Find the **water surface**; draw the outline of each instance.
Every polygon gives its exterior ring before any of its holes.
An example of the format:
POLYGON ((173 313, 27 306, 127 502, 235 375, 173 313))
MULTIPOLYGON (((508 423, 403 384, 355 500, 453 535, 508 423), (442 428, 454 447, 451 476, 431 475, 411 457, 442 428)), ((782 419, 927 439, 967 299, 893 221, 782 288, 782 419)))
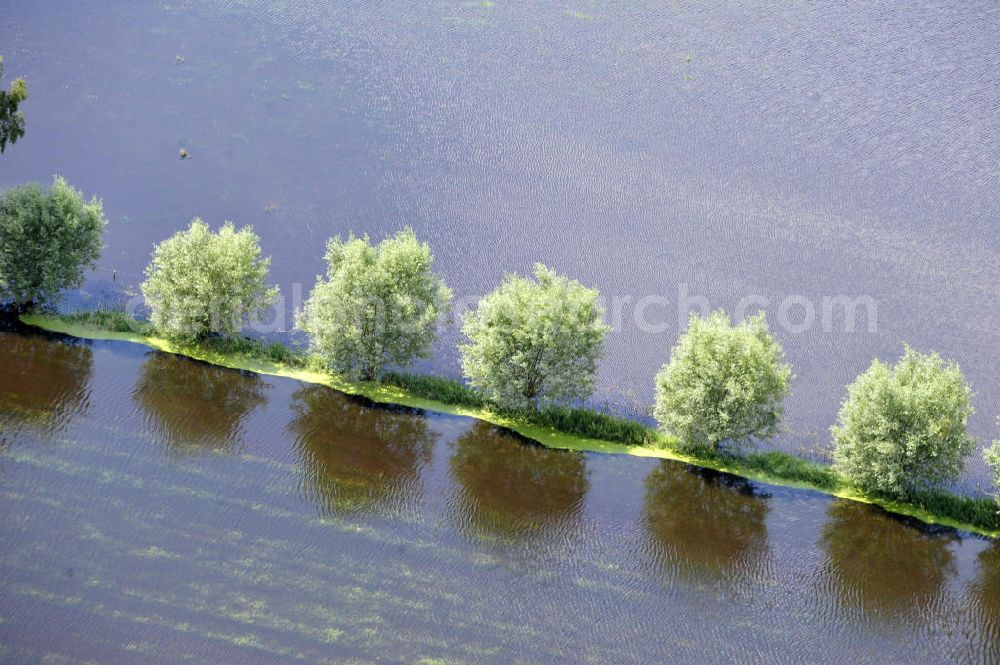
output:
POLYGON ((932 664, 1000 662, 1000 547, 990 541, 894 518, 877 509, 810 492, 770 487, 672 462, 551 450, 475 420, 373 404, 317 386, 223 369, 120 342, 83 342, 9 330, 0 334, 0 657, 5 663, 467 663, 832 662, 932 664))
MULTIPOLYGON (((761 297, 797 374, 783 447, 825 450, 844 386, 877 356, 894 361, 905 342, 958 360, 977 392, 972 430, 984 443, 997 436, 1000 304, 1000 8, 995 2, 735 3, 655 2, 561 3, 245 0, 156 3, 7 1, 0 24, 0 45, 11 75, 29 79, 28 135, 0 159, 0 186, 63 174, 74 184, 103 197, 111 221, 104 255, 87 288, 98 303, 113 269, 117 288, 137 284, 153 243, 181 228, 194 216, 255 225, 287 302, 275 328, 290 327, 292 307, 321 271, 322 242, 350 230, 378 237, 407 223, 433 245, 438 266, 458 296, 474 300, 507 273, 543 261, 598 288, 610 299, 666 298, 646 311, 654 331, 636 324, 633 305, 621 304, 601 371, 599 401, 648 403, 654 371, 665 361, 690 304, 734 307, 747 296, 761 297), (839 295, 872 297, 878 306, 874 332, 861 313, 852 333, 838 314, 829 332, 821 326, 821 300, 839 295), (778 325, 783 300, 794 295, 814 304, 817 321, 802 332, 778 325)), ((431 368, 457 375, 454 328, 440 346, 431 368)), ((979 484, 986 474, 977 456, 968 480, 979 484)), ((795 307, 788 320, 800 324, 805 313, 795 307)))
MULTIPOLYGON (((286 301, 272 328, 281 337, 318 272, 325 238, 352 230, 378 237, 408 223, 434 247, 437 265, 462 302, 473 301, 507 273, 543 261, 602 290, 613 325, 595 400, 641 406, 691 304, 732 307, 748 295, 761 297, 797 375, 781 446, 822 455, 844 388, 876 356, 893 360, 905 342, 958 359, 977 393, 971 431, 984 442, 996 437, 1000 332, 1000 116, 1000 11, 995 3, 593 3, 238 1, 143 3, 8 0, 0 11, 0 47, 9 75, 29 79, 28 134, 0 158, 0 187, 61 174, 103 199, 110 221, 103 258, 68 307, 121 303, 139 282, 153 244, 198 217, 254 224, 286 301), (875 327, 781 326, 779 302, 792 295, 813 303, 837 295, 869 296, 878 304, 875 327), (655 332, 636 323, 632 304, 653 296, 666 299, 647 311, 655 332)), ((719 663, 723 662, 1000 663, 1000 548, 993 542, 892 518, 877 509, 654 460, 554 452, 473 420, 373 405, 299 382, 225 370, 119 343, 83 343, 9 330, 0 334, 0 662, 7 663, 719 663)), ((452 326, 426 369, 458 374, 452 326)), ((984 465, 973 457, 966 489, 982 490, 984 465)))

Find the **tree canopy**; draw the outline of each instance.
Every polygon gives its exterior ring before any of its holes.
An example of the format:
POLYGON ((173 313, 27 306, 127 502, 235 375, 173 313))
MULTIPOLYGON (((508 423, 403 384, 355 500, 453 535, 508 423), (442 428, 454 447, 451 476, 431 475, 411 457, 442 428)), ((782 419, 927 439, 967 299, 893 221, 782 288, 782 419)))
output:
POLYGON ((299 317, 299 326, 310 335, 312 347, 332 370, 345 375, 370 380, 377 379, 388 365, 403 367, 411 365, 415 359, 428 357, 441 319, 448 314, 452 292, 433 271, 433 257, 428 244, 419 242, 411 228, 405 229, 373 246, 367 235, 360 238, 351 235, 345 241, 337 236, 328 242, 326 256, 328 266, 326 277, 318 276, 316 284, 299 317))
POLYGON ((19 310, 58 303, 62 289, 75 287, 82 283, 84 268, 93 267, 101 253, 103 233, 106 223, 101 202, 95 198, 87 200, 61 177, 57 177, 47 192, 36 183, 9 189, 0 196, 0 300, 19 310))
POLYGON ((472 385, 494 401, 507 406, 524 406, 536 400, 552 401, 584 399, 594 391, 594 377, 609 327, 604 322, 598 292, 552 270, 541 264, 536 264, 533 279, 510 273, 499 287, 480 301, 477 308, 466 313, 462 330, 470 341, 460 346, 464 373, 472 385))
POLYGON ((769 331, 764 314, 760 313, 734 326, 725 311, 719 310, 704 318, 692 313, 687 330, 672 349, 669 362, 662 367, 656 377, 656 400, 654 414, 665 433, 676 437, 682 446, 707 446, 717 449, 723 442, 740 443, 753 438, 766 439, 776 434, 783 412, 783 401, 790 391, 791 367, 783 361, 783 349, 769 331))
POLYGON ((226 221, 218 232, 212 232, 206 223, 196 217, 189 227, 156 245, 141 289, 151 313, 151 323, 158 332, 170 337, 192 340, 215 334, 232 335, 272 305, 278 294, 278 289, 267 285, 270 258, 262 258, 258 237, 249 226, 236 230, 232 222, 226 221))
POLYGON ((902 497, 957 478, 963 468, 965 458, 974 450, 975 442, 966 432, 967 419, 973 412, 971 401, 972 392, 956 363, 944 361, 938 354, 921 354, 906 346, 903 357, 894 367, 877 360, 850 385, 839 415, 839 423, 832 428, 835 466, 863 490, 891 496, 902 497))
MULTIPOLYGON (((26 100, 28 95, 26 82, 19 77, 13 81, 9 91, 0 90, 0 155, 4 152, 8 142, 13 144, 25 134, 25 121, 23 113, 19 111, 19 104, 26 100)), ((3 57, 0 55, 0 78, 2 78, 4 70, 3 57)))
MULTIPOLYGON (((992 473, 994 487, 997 500, 1000 504, 1000 439, 992 441, 992 445, 985 449, 983 454, 986 462, 992 473)), ((998 418, 998 424, 1000 424, 1000 418, 998 418)))

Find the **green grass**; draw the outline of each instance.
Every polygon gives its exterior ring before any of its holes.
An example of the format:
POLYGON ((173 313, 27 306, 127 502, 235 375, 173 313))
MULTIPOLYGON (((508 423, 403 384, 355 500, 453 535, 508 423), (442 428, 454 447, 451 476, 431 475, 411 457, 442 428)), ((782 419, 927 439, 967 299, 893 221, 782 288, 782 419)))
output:
POLYGON ((837 489, 843 482, 839 475, 828 465, 806 460, 791 454, 779 451, 768 451, 751 453, 741 459, 741 465, 778 478, 811 485, 828 491, 837 489))
POLYGON ((680 446, 673 444, 678 451, 702 463, 710 464, 714 468, 728 471, 734 474, 776 479, 784 482, 812 487, 831 493, 849 487, 844 479, 829 465, 805 459, 790 453, 776 450, 741 452, 714 450, 706 446, 680 446))
MULTIPOLYGON (((291 367, 302 368, 315 366, 317 360, 304 351, 291 348, 279 342, 269 343, 243 336, 228 337, 220 336, 211 336, 192 342, 178 341, 178 346, 196 348, 214 353, 238 355, 277 363, 291 367)), ((77 312, 58 317, 67 322, 113 332, 134 333, 141 335, 152 335, 155 331, 149 323, 135 318, 127 313, 116 310, 98 310, 77 312)))
POLYGON ((487 408, 501 416, 557 430, 562 433, 593 439, 604 440, 631 446, 644 446, 654 444, 657 438, 655 431, 635 421, 609 415, 586 409, 557 406, 545 406, 538 408, 506 408, 490 402, 474 389, 459 381, 438 376, 391 372, 382 377, 383 383, 401 388, 416 396, 449 404, 478 408, 487 408))
POLYGON ((971 525, 983 530, 994 532, 1000 531, 1000 513, 996 500, 986 497, 974 497, 966 495, 956 494, 941 490, 916 493, 900 502, 915 507, 929 514, 942 516, 959 523, 971 525))
POLYGON ((487 405, 482 396, 464 383, 436 375, 422 375, 398 372, 388 372, 383 375, 381 380, 383 384, 397 387, 419 397, 455 405, 465 406, 473 408, 482 408, 487 405))
POLYGON ((543 427, 548 427, 564 433, 591 439, 610 441, 630 446, 655 446, 660 439, 654 430, 634 421, 580 408, 570 408, 558 406, 548 406, 538 409, 529 408, 503 412, 513 418, 521 419, 543 427))
POLYGON ((462 382, 438 376, 391 372, 384 375, 380 383, 350 381, 325 372, 319 359, 305 351, 244 337, 212 337, 187 345, 159 340, 149 324, 116 311, 95 311, 53 317, 39 316, 25 317, 28 323, 84 337, 109 330, 112 338, 133 341, 227 366, 281 375, 319 383, 353 394, 362 394, 373 399, 473 417, 503 425, 551 447, 672 459, 725 472, 762 482, 807 487, 847 499, 876 504, 891 512, 907 515, 932 524, 941 524, 995 537, 1000 536, 1000 512, 994 499, 954 494, 941 490, 920 493, 904 498, 871 495, 857 488, 830 466, 780 451, 754 451, 743 453, 685 446, 642 423, 586 409, 553 406, 504 410, 462 382))
POLYGON ((144 334, 149 334, 153 332, 152 328, 148 322, 141 321, 124 312, 116 310, 97 310, 95 311, 83 311, 65 315, 60 315, 60 318, 68 322, 115 332, 144 334))
POLYGON ((305 351, 291 348, 281 343, 268 343, 255 339, 241 336, 239 337, 209 337, 194 343, 194 346, 216 353, 223 354, 239 355, 280 364, 295 368, 305 368, 315 366, 317 360, 305 351))

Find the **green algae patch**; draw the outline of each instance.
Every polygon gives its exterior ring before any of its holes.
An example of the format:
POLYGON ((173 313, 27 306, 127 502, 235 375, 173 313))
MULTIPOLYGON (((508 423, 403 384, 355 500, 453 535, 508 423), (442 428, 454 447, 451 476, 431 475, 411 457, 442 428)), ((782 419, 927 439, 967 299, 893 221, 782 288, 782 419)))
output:
MULTIPOLYGON (((452 404, 424 397, 402 387, 374 382, 354 381, 309 366, 305 356, 298 357, 298 362, 277 362, 243 353, 217 350, 203 345, 183 344, 143 332, 112 330, 90 322, 85 318, 74 319, 56 315, 31 314, 19 317, 23 323, 48 331, 85 339, 122 341, 141 344, 156 350, 179 355, 226 368, 288 378, 308 383, 322 385, 346 394, 363 397, 377 403, 394 405, 476 419, 508 429, 549 448, 589 453, 626 455, 675 461, 742 477, 760 483, 815 491, 839 498, 878 506, 889 512, 913 518, 927 524, 944 526, 993 538, 1000 537, 1000 522, 994 509, 989 525, 971 523, 915 503, 870 496, 859 491, 828 467, 781 453, 763 453, 744 458, 680 450, 673 440, 650 430, 650 437, 657 445, 632 445, 568 433, 551 427, 534 424, 499 413, 486 406, 452 404), (770 454, 799 467, 785 475, 772 471, 778 464, 760 464, 770 454)), ((937 505, 970 511, 963 503, 985 501, 940 493, 932 496, 937 505)))

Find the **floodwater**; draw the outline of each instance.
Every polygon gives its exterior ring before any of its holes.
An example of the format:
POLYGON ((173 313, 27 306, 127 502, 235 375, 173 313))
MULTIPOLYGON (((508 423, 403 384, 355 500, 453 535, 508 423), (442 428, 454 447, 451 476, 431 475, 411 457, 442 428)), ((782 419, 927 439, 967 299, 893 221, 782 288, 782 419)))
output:
MULTIPOLYGON (((0 18, 0 46, 10 76, 29 79, 28 134, 0 160, 0 186, 64 175, 77 186, 102 197, 111 222, 98 271, 87 281, 88 305, 100 304, 105 289, 136 286, 155 242, 186 226, 192 217, 254 225, 286 300, 272 328, 291 328, 294 309, 322 271, 323 242, 351 230, 378 238, 408 223, 432 245, 440 271, 463 305, 474 301, 510 271, 527 271, 539 260, 601 289, 613 324, 595 400, 628 407, 652 401, 652 376, 668 355, 690 308, 765 309, 796 371, 783 448, 825 451, 845 386, 876 357, 895 361, 905 343, 958 360, 977 393, 971 431, 984 442, 996 437, 1000 399, 1000 97, 1000 5, 993 1, 897 3, 507 2, 496 1, 209 0, 144 3, 5 0, 0 18), (836 297, 871 299, 857 306, 853 333, 836 297)), ((443 338, 430 369, 458 375, 454 326, 443 338)), ((968 481, 974 485, 985 477, 977 457, 968 481)))
POLYGON ((769 487, 667 461, 548 450, 471 419, 379 406, 318 386, 218 368, 122 342, 82 342, 12 330, 0 336, 0 663, 26 663, 534 663, 1000 663, 1000 543, 893 518, 877 509, 804 491, 769 487))
MULTIPOLYGON (((763 306, 797 373, 780 447, 823 457, 844 387, 877 356, 892 361, 905 343, 958 360, 976 392, 971 430, 984 443, 998 436, 1000 348, 1000 9, 995 2, 860 3, 406 2, 215 0, 144 3, 5 0, 0 8, 0 46, 8 77, 28 78, 27 135, 0 157, 0 187, 60 175, 103 200, 110 222, 103 258, 66 307, 124 304, 134 292, 153 245, 194 218, 255 225, 285 300, 262 333, 288 339, 294 310, 321 271, 324 240, 351 231, 379 237, 407 224, 433 245, 437 266, 463 306, 490 289, 506 274, 542 261, 602 290, 612 326, 595 400, 639 412, 690 308, 763 306), (837 296, 862 300, 854 327, 830 304, 837 296)), ((309 662, 504 663, 721 662, 1000 663, 1000 548, 991 541, 920 528, 874 509, 655 461, 549 451, 468 419, 374 407, 321 388, 214 368, 120 343, 81 344, 8 330, 0 338, 0 662, 201 663, 309 662)), ((457 375, 454 324, 422 368, 457 375)), ((984 491, 984 464, 974 455, 962 484, 970 492, 984 491)))

